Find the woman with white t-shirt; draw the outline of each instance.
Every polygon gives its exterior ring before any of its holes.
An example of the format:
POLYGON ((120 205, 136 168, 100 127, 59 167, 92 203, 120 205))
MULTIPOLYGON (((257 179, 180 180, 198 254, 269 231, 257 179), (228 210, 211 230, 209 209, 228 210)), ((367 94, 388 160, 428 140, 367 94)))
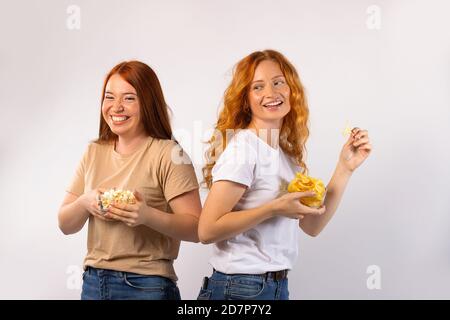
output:
POLYGON ((368 156, 372 149, 367 130, 354 128, 342 149, 335 171, 327 187, 327 193, 322 208, 311 208, 300 203, 299 198, 315 195, 310 192, 285 193, 286 187, 298 171, 306 173, 305 154, 305 144, 309 135, 308 122, 309 111, 304 90, 294 66, 281 53, 271 50, 253 52, 237 64, 231 83, 225 92, 223 109, 220 114, 206 155, 208 161, 203 170, 205 181, 210 190, 199 221, 199 237, 202 243, 214 243, 214 251, 210 262, 214 269, 211 277, 205 277, 198 299, 289 299, 287 272, 292 269, 298 253, 298 227, 310 236, 317 236, 334 215, 352 173, 368 156))

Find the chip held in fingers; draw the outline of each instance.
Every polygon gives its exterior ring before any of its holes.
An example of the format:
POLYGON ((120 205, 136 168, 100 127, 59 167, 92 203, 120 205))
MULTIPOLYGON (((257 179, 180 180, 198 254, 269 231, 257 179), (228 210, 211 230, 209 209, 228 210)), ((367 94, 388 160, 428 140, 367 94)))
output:
POLYGON ((300 198, 300 202, 305 205, 311 207, 315 208, 319 208, 322 204, 325 196, 326 189, 322 181, 319 179, 308 176, 297 171, 295 178, 289 183, 288 188, 288 192, 302 192, 313 191, 316 195, 312 197, 304 197, 300 198))
POLYGON ((136 199, 132 191, 128 190, 116 189, 113 188, 101 194, 99 198, 99 204, 100 208, 102 211, 106 211, 114 202, 116 203, 127 204, 134 204, 136 203, 136 199))
POLYGON ((353 130, 349 122, 347 121, 346 125, 342 132, 342 135, 345 137, 347 137, 351 135, 353 130))

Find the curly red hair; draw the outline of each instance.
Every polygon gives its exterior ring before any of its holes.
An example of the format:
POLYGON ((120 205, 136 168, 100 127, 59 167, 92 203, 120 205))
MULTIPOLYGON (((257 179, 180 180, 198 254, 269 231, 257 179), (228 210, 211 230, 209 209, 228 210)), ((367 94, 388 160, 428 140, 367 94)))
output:
POLYGON ((209 147, 205 154, 206 160, 206 164, 202 170, 205 184, 210 189, 212 185, 212 178, 211 171, 221 153, 225 148, 230 137, 230 130, 244 129, 249 126, 251 119, 251 111, 245 107, 248 103, 248 93, 257 67, 262 61, 271 60, 279 64, 281 70, 290 88, 290 104, 291 108, 288 114, 284 117, 282 126, 280 131, 279 144, 283 151, 293 159, 302 169, 304 173, 308 171, 304 160, 306 156, 306 149, 305 145, 309 134, 308 122, 309 116, 309 110, 304 88, 301 82, 295 67, 279 52, 272 50, 265 50, 252 53, 238 62, 234 69, 232 81, 224 93, 224 99, 223 108, 220 113, 215 129, 215 133, 208 142, 209 147))

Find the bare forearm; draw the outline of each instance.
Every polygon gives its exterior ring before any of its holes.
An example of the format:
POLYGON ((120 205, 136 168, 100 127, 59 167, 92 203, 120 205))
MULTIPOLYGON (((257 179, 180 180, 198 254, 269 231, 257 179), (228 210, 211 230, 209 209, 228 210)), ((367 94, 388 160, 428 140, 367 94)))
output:
POLYGON ((145 225, 159 232, 175 239, 180 240, 195 242, 199 241, 197 233, 198 225, 198 218, 191 214, 178 214, 168 213, 154 208, 150 208, 146 213, 146 220, 145 225))
POLYGON ((89 217, 89 213, 84 207, 79 197, 78 199, 73 202, 69 204, 64 205, 60 210, 58 215, 58 219, 59 227, 64 234, 72 234, 77 232, 82 229, 86 221, 89 217))
POLYGON ((305 216, 305 218, 300 221, 300 225, 303 230, 308 234, 312 236, 318 235, 325 227, 331 219, 335 213, 340 203, 349 180, 352 174, 351 172, 345 169, 338 164, 332 177, 327 187, 327 192, 326 197, 324 203, 326 210, 324 214, 316 216, 305 216))
POLYGON ((273 216, 274 208, 271 202, 267 204, 254 209, 230 212, 222 216, 217 221, 203 221, 199 228, 199 235, 202 243, 211 243, 220 241, 231 238, 246 231, 273 216))

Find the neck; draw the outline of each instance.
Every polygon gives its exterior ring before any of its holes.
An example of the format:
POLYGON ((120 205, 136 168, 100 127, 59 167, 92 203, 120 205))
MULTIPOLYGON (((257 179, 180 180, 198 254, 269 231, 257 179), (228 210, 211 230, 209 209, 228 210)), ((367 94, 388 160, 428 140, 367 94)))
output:
POLYGON ((143 134, 131 137, 123 136, 118 136, 118 138, 116 141, 115 147, 115 151, 123 155, 131 154, 132 153, 140 147, 148 137, 148 136, 147 136, 143 134))
POLYGON ((257 119, 253 119, 247 128, 254 130, 259 137, 265 142, 273 148, 277 148, 279 144, 279 135, 281 130, 282 120, 268 121, 262 121, 257 119))

